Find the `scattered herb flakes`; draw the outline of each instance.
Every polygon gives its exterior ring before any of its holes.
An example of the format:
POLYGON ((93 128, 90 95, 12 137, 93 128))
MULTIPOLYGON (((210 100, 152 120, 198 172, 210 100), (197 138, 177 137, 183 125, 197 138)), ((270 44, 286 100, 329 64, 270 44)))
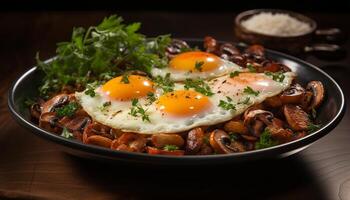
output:
POLYGON ((169 151, 174 151, 179 149, 180 148, 175 145, 165 145, 163 148, 164 150, 169 151))
POLYGON ((121 82, 125 84, 129 84, 130 83, 129 78, 129 74, 126 73, 122 75, 122 77, 121 82))
POLYGON ((247 63, 246 67, 248 68, 249 72, 255 73, 256 72, 256 68, 250 63, 247 63))
POLYGON ((62 107, 58 108, 55 109, 56 114, 58 117, 62 117, 66 116, 70 117, 74 115, 75 113, 79 108, 79 106, 77 102, 70 102, 70 103, 62 107))
POLYGON ((64 127, 62 132, 61 135, 61 136, 65 138, 70 139, 74 138, 74 135, 70 132, 69 132, 67 128, 64 127))
POLYGON ((232 99, 231 98, 226 96, 227 100, 228 101, 220 100, 220 101, 218 105, 220 107, 224 109, 225 110, 233 110, 237 109, 234 107, 236 106, 229 102, 232 102, 232 99))
POLYGON ((211 91, 210 87, 201 79, 187 79, 186 78, 184 87, 186 90, 190 90, 188 89, 193 88, 194 90, 207 96, 211 96, 215 94, 212 92, 211 91))
POLYGON ((319 124, 315 124, 311 122, 308 124, 307 130, 309 134, 310 133, 317 131, 320 127, 320 125, 319 124))
POLYGON ((91 97, 95 97, 96 95, 95 91, 97 84, 95 81, 94 83, 88 84, 87 84, 85 92, 84 92, 85 94, 90 96, 91 97))
POLYGON ((245 87, 243 92, 246 94, 257 96, 258 96, 260 92, 258 91, 254 91, 251 87, 247 86, 246 89, 245 87))
POLYGON ((230 78, 234 78, 233 77, 239 76, 240 72, 239 71, 235 71, 230 73, 230 78))
POLYGON ((108 102, 105 102, 102 104, 103 105, 98 108, 103 112, 108 110, 107 109, 110 105, 111 107, 111 101, 106 101, 108 102))
POLYGON ((250 97, 246 97, 243 101, 239 101, 238 104, 249 104, 250 102, 250 97))
POLYGON ((165 77, 158 76, 154 79, 154 83, 155 82, 157 86, 161 87, 164 93, 172 92, 174 87, 174 83, 170 78, 170 73, 167 73, 165 77))
POLYGON ((260 140, 255 143, 255 148, 257 149, 261 149, 270 147, 274 146, 278 144, 278 142, 274 140, 271 136, 271 134, 266 128, 261 134, 259 139, 260 140))
POLYGON ((142 121, 145 121, 150 122, 149 115, 145 112, 148 111, 144 109, 139 103, 138 99, 132 99, 132 105, 131 109, 129 113, 129 115, 136 117, 142 117, 142 121))
POLYGON ((154 93, 150 92, 148 92, 147 95, 148 105, 151 105, 155 100, 156 102, 156 97, 154 93))
POLYGON ((195 69, 201 72, 202 72, 202 66, 204 65, 204 61, 196 61, 195 64, 195 69))
POLYGON ((272 77, 273 80, 279 82, 283 82, 283 81, 285 78, 285 76, 283 72, 281 71, 277 72, 265 72, 266 75, 272 77))

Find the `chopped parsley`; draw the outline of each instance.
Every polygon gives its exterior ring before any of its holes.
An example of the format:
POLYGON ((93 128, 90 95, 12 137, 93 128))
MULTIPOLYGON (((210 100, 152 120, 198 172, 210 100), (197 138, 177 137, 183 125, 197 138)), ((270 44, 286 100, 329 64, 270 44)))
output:
POLYGON ((248 71, 253 73, 256 72, 256 68, 250 63, 247 63, 246 67, 250 70, 248 71))
POLYGON ((243 101, 239 101, 238 104, 249 104, 250 102, 250 97, 246 97, 243 101))
POLYGON ((129 84, 130 82, 128 78, 129 76, 129 74, 123 74, 121 81, 121 82, 125 84, 129 84))
POLYGON ((161 87, 164 93, 172 92, 174 87, 174 83, 170 78, 170 73, 167 73, 165 77, 159 76, 157 76, 154 80, 154 81, 157 85, 157 86, 161 87))
POLYGON ((308 133, 311 133, 317 131, 320 127, 320 125, 318 124, 316 124, 309 122, 307 129, 308 133))
POLYGON ((86 87, 86 89, 84 93, 87 95, 89 95, 91 97, 95 97, 96 95, 95 91, 96 83, 91 83, 93 84, 88 84, 86 87))
POLYGON ((144 109, 139 103, 138 99, 132 99, 132 105, 131 109, 129 113, 129 115, 136 117, 142 117, 142 121, 145 121, 150 122, 149 115, 145 112, 148 111, 144 109))
POLYGON ((68 129, 64 127, 62 132, 61 135, 61 136, 65 138, 70 139, 74 138, 73 134, 72 133, 68 131, 68 129))
POLYGON ((156 97, 154 93, 150 92, 148 92, 147 95, 147 100, 149 101, 148 104, 151 105, 155 100, 156 102, 156 97))
POLYGON ((258 96, 260 92, 258 91, 254 91, 251 87, 247 86, 246 89, 245 87, 243 92, 246 94, 255 95, 253 96, 258 96))
POLYGON ((274 81, 283 82, 283 81, 285 78, 285 76, 283 72, 281 71, 277 72, 265 72, 266 75, 272 77, 272 78, 274 81))
POLYGON ((102 104, 103 105, 99 107, 102 112, 106 111, 109 106, 111 106, 111 102, 109 101, 105 102, 102 104))
POLYGON ((179 149, 180 148, 175 145, 165 145, 163 148, 164 150, 169 151, 174 151, 179 149))
POLYGON ((211 91, 211 90, 209 86, 201 79, 197 79, 193 80, 194 79, 187 79, 186 78, 184 87, 186 90, 190 90, 188 89, 193 88, 194 90, 207 96, 211 96, 215 94, 211 91))
POLYGON ((195 64, 195 69, 201 72, 202 71, 202 67, 204 63, 204 61, 196 61, 195 64))
POLYGON ((69 117, 73 116, 75 113, 79 108, 79 106, 77 102, 70 102, 70 103, 62 107, 58 108, 55 109, 56 113, 57 116, 60 117, 68 116, 69 117))
POLYGON ((271 136, 271 134, 266 128, 261 134, 259 139, 260 140, 255 143, 255 149, 261 149, 270 147, 274 146, 278 144, 278 142, 274 140, 271 136))
POLYGON ((235 71, 230 73, 230 78, 234 78, 233 77, 239 76, 240 72, 239 71, 235 71))
POLYGON ((220 100, 220 101, 218 105, 220 107, 224 109, 225 110, 234 110, 236 109, 234 105, 230 102, 232 102, 232 99, 230 97, 226 96, 227 100, 228 101, 220 100))

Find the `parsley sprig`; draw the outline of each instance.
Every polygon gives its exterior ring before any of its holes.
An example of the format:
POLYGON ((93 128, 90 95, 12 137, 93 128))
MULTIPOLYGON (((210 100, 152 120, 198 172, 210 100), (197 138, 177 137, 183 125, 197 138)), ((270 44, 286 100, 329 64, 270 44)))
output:
POLYGON ((62 131, 61 136, 65 138, 70 139, 74 138, 74 136, 68 129, 64 127, 62 131))
POLYGON ((234 110, 236 109, 235 105, 232 104, 232 98, 231 98, 227 96, 226 97, 227 101, 221 100, 220 101, 218 105, 220 107, 224 109, 225 110, 234 110))
POLYGON ((157 86, 161 87, 164 93, 172 92, 175 84, 174 83, 170 78, 170 73, 167 73, 165 77, 159 76, 158 76, 154 79, 154 83, 155 82, 157 86))
POLYGON ((257 149, 261 149, 270 147, 274 146, 278 144, 278 142, 274 140, 271 136, 271 134, 265 127, 265 129, 261 134, 259 139, 255 144, 255 148, 257 149))
POLYGON ((251 87, 247 86, 248 87, 244 88, 243 93, 251 95, 258 96, 260 92, 258 91, 253 90, 251 87))
POLYGON ((63 117, 65 116, 72 117, 79 108, 79 106, 77 102, 70 102, 70 103, 62 107, 58 108, 55 109, 56 115, 59 117, 63 117))
POLYGON ((179 149, 179 147, 175 145, 166 145, 162 148, 167 151, 174 151, 179 149))
POLYGON ((195 64, 195 69, 201 72, 202 71, 202 67, 204 63, 204 61, 196 61, 195 64))
POLYGON ((240 72, 239 71, 235 71, 230 73, 230 78, 234 78, 233 77, 239 76, 240 72))
POLYGON ((283 82, 283 81, 285 78, 285 76, 283 72, 281 71, 277 72, 265 72, 266 75, 272 77, 273 80, 279 82, 283 82))
POLYGON ((207 96, 211 96, 215 94, 211 91, 211 90, 208 84, 206 83, 201 79, 187 79, 186 78, 184 87, 186 90, 190 90, 188 89, 193 88, 194 90, 207 96))
POLYGON ((139 103, 138 99, 132 99, 132 105, 131 109, 129 113, 131 116, 138 117, 142 117, 142 121, 145 121, 150 122, 149 115, 145 112, 148 111, 144 109, 139 103))

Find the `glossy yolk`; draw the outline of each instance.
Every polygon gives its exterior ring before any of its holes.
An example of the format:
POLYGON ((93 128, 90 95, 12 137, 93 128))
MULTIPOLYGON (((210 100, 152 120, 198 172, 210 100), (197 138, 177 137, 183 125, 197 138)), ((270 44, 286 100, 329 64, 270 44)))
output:
POLYGON ((177 90, 179 91, 170 92, 160 97, 157 103, 157 107, 164 113, 174 116, 181 117, 192 116, 200 113, 206 110, 211 107, 211 104, 208 97, 201 94, 197 92, 188 90, 177 90))
POLYGON ((176 56, 170 61, 169 66, 174 69, 176 70, 187 71, 196 72, 201 71, 199 72, 211 71, 220 67, 223 63, 221 59, 217 56, 216 55, 204 52, 198 52, 188 52, 182 53, 176 56))
POLYGON ((134 98, 139 98, 143 97, 147 95, 147 93, 152 92, 154 91, 153 86, 153 82, 151 81, 147 78, 143 76, 133 75, 129 75, 128 78, 128 83, 123 82, 123 77, 121 76, 115 78, 110 80, 102 86, 101 90, 110 98, 115 100, 126 101, 130 100, 134 98))

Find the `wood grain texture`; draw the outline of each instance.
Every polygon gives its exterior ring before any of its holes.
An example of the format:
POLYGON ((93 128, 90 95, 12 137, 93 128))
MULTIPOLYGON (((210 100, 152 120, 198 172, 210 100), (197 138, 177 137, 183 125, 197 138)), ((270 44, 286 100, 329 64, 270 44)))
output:
MULTIPOLYGON (((34 55, 38 49, 44 59, 54 55, 55 43, 69 39, 71 28, 75 26, 96 24, 100 19, 112 12, 43 12, 41 13, 0 13, 0 22, 2 29, 11 31, 1 31, 0 36, 1 43, 0 52, 2 64, 0 86, 0 198, 21 199, 153 199, 161 198, 202 199, 214 198, 219 199, 314 199, 327 200, 340 199, 345 200, 350 199, 350 119, 348 110, 343 120, 335 130, 300 153, 288 158, 277 160, 267 160, 235 165, 213 167, 161 168, 156 166, 140 167, 91 161, 71 156, 62 152, 58 146, 35 136, 17 124, 12 118, 7 108, 7 89, 14 79, 34 64, 34 55), (19 21, 15 26, 12 21, 19 21)), ((120 12, 119 12, 128 21, 143 21, 143 32, 148 35, 154 35, 172 32, 175 37, 202 37, 208 34, 223 40, 232 40, 233 36, 232 27, 235 14, 231 13, 120 12)), ((336 79, 344 89, 347 98, 350 98, 350 65, 350 55, 346 59, 336 62, 325 62, 312 57, 306 57, 305 59, 321 67, 336 79)), ((321 26, 330 26, 339 27, 350 32, 347 22, 350 18, 349 14, 327 14, 307 13, 321 23, 321 26)), ((348 41, 344 46, 350 51, 350 45, 348 41)))

